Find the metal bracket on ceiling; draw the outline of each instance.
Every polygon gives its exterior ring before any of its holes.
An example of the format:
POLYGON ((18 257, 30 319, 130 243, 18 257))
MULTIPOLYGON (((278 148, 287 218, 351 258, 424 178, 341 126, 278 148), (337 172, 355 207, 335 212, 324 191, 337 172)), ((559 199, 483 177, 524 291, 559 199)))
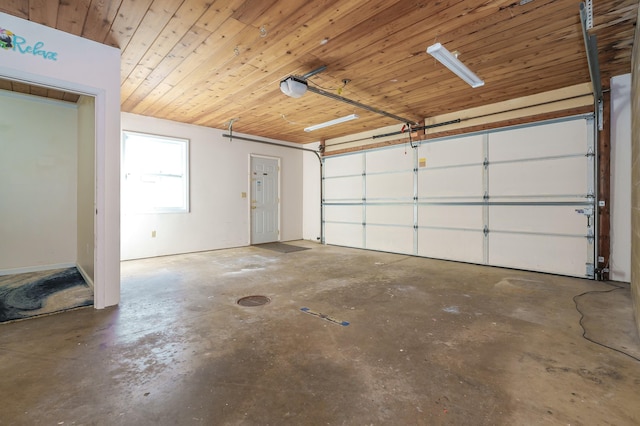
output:
POLYGON ((592 0, 585 0, 586 21, 586 29, 589 30, 593 28, 593 7, 592 0))
POLYGON ((229 140, 231 143, 233 136, 233 126, 234 122, 239 120, 239 118, 233 118, 229 120, 230 121, 224 124, 228 125, 229 135, 229 140))
POLYGON ((600 72, 598 57, 597 39, 596 35, 588 35, 588 18, 589 12, 587 11, 587 7, 584 2, 580 2, 580 14, 584 40, 593 92, 595 100, 593 101, 598 102, 603 98, 602 91, 600 72))

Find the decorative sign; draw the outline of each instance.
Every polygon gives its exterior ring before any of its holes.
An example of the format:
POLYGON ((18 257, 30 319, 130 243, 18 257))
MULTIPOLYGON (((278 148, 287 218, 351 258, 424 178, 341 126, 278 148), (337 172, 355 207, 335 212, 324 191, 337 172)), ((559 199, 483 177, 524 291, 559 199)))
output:
POLYGON ((30 54, 36 56, 41 56, 43 59, 56 61, 58 53, 53 51, 47 50, 44 47, 44 42, 39 41, 34 44, 30 44, 25 38, 17 35, 11 31, 0 27, 0 48, 7 50, 12 50, 22 54, 30 54))

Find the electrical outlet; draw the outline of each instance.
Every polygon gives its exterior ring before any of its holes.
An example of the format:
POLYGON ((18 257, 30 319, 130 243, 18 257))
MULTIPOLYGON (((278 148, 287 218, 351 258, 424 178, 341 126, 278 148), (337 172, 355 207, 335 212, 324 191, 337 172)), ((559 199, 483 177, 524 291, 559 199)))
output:
POLYGON ((241 192, 241 198, 247 198, 247 193, 245 192, 241 192))
POLYGON ((156 238, 156 232, 154 229, 151 233, 151 237, 154 238, 156 238))

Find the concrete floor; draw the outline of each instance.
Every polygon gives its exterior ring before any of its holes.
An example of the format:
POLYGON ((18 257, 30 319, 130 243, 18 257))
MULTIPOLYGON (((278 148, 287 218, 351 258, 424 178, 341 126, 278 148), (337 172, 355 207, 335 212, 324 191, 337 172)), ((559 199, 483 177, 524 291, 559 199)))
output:
POLYGON ((629 287, 618 289, 601 282, 320 245, 299 240, 309 250, 285 254, 254 247, 207 252, 122 263, 122 304, 102 311, 87 308, 41 318, 0 325, 0 424, 5 425, 557 425, 640 425, 640 362, 584 339, 573 297, 587 291, 600 291, 577 298, 588 337, 640 358, 640 342, 633 324, 629 287), (262 307, 238 307, 237 298, 256 294, 268 295, 273 301, 262 307), (300 311, 301 306, 351 323, 346 327, 300 311))

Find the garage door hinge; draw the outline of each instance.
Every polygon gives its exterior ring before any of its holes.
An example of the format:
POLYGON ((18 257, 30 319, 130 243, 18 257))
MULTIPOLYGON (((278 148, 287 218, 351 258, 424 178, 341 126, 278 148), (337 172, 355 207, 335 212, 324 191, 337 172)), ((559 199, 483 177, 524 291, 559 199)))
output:
POLYGON ((489 200, 489 196, 488 192, 485 192, 483 196, 483 199, 485 202, 489 200))
POLYGON ((587 235, 586 237, 588 241, 589 244, 593 244, 594 240, 594 235, 592 227, 587 230, 587 235))
POLYGON ((483 233, 485 237, 488 235, 489 231, 488 226, 485 225, 483 229, 483 233))
POLYGON ((487 169, 489 164, 488 158, 485 157, 483 163, 484 168, 487 169))
POLYGON ((592 207, 588 207, 588 208, 579 209, 575 209, 575 212, 586 216, 592 216, 593 214, 593 209, 592 207))
POLYGON ((589 147, 588 152, 584 155, 587 157, 594 157, 595 155, 595 153, 592 147, 589 147))

